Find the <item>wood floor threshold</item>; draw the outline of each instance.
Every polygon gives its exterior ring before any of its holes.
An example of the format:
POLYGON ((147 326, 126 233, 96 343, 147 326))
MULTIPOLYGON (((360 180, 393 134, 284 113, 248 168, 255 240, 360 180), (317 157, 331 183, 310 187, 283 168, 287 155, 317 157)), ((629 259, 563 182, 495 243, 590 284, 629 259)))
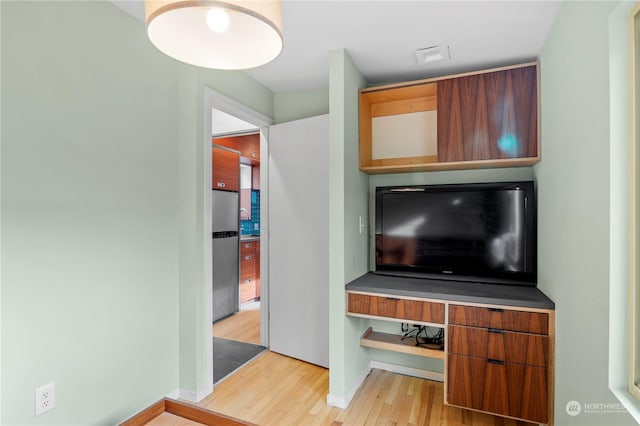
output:
POLYGON ((252 423, 247 422, 208 410, 189 404, 168 398, 164 398, 135 415, 121 424, 120 426, 142 426, 147 424, 157 417, 166 412, 195 422, 207 425, 224 426, 257 426, 252 423))

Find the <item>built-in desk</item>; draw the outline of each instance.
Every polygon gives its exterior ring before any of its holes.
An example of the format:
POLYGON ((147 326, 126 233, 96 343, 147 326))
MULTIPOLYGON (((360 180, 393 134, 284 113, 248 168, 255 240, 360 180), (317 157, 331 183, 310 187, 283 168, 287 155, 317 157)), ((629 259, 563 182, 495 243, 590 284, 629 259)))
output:
POLYGON ((488 284, 404 277, 367 273, 346 285, 347 315, 382 320, 439 327, 444 330, 445 344, 442 351, 412 346, 409 341, 392 334, 376 332, 370 327, 363 331, 361 346, 390 350, 435 358, 444 359, 445 404, 538 423, 553 424, 554 337, 555 305, 538 287, 511 285, 488 284))

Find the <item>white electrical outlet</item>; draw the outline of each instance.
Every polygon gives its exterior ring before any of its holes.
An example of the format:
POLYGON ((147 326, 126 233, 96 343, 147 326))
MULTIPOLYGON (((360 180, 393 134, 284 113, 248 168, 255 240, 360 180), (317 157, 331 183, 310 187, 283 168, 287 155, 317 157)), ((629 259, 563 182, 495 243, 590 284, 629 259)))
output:
POLYGON ((55 385, 53 382, 46 385, 41 386, 35 390, 35 415, 38 416, 49 410, 53 409, 55 406, 55 385))

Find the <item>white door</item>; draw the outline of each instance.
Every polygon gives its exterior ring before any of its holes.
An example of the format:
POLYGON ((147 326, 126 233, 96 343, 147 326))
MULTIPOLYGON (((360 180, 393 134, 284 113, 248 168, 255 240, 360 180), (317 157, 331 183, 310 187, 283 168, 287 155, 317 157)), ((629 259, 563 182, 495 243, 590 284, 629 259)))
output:
POLYGON ((271 126, 269 133, 269 305, 270 320, 269 324, 270 350, 325 367, 329 366, 329 265, 328 260, 329 235, 328 196, 329 174, 328 166, 329 116, 324 115, 271 126))

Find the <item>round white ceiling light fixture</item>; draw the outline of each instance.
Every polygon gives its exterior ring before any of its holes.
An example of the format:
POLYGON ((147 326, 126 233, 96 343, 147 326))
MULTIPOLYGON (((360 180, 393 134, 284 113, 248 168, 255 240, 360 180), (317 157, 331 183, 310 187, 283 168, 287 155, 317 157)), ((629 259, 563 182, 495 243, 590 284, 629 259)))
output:
POLYGON ((226 70, 236 70, 254 68, 270 62, 280 54, 283 48, 281 0, 262 0, 252 1, 246 0, 224 1, 196 0, 145 0, 145 10, 148 38, 160 51, 182 62, 206 68, 226 70))

